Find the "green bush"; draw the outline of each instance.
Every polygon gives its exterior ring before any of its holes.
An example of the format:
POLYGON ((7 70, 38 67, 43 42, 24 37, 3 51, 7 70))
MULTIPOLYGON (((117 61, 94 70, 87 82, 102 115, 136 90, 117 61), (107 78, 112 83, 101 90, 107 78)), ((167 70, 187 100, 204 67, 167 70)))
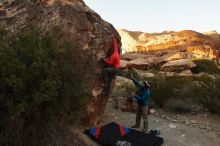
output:
POLYGON ((202 75, 204 76, 192 77, 180 77, 176 76, 172 77, 156 77, 152 79, 151 78, 152 85, 150 89, 151 91, 151 101, 161 107, 167 107, 175 111, 185 112, 193 110, 191 107, 194 104, 200 105, 201 104, 205 107, 210 111, 219 115, 220 115, 220 79, 219 77, 213 78, 212 76, 206 75, 202 75))
POLYGON ((159 76, 157 77, 153 77, 155 78, 151 79, 151 85, 150 89, 151 93, 151 98, 149 99, 161 107, 165 106, 163 105, 168 101, 166 100, 172 96, 172 89, 168 86, 168 82, 167 82, 165 77, 159 76))
POLYGON ((220 115, 220 79, 219 77, 213 78, 207 75, 204 75, 200 77, 196 77, 195 79, 197 82, 197 84, 194 84, 193 89, 193 97, 200 103, 210 111, 219 115, 220 115))
POLYGON ((189 77, 188 79, 182 77, 176 76, 172 77, 158 76, 152 79, 148 79, 152 82, 151 90, 152 94, 152 101, 159 105, 161 107, 167 104, 165 103, 171 98, 176 98, 181 99, 189 96, 189 88, 188 84, 192 83, 191 82, 189 77))
POLYGON ((168 101, 166 105, 168 108, 170 110, 174 112, 181 113, 188 113, 192 112, 192 109, 193 111, 191 104, 192 106, 192 103, 185 99, 172 99, 168 101))
MULTIPOLYGON (((154 105, 158 105, 158 106, 167 108, 177 112, 182 112, 184 113, 193 111, 197 111, 201 110, 201 105, 206 108, 213 113, 220 115, 220 77, 217 75, 203 74, 205 75, 186 77, 175 76, 171 77, 161 76, 156 76, 152 78, 147 79, 151 85, 150 89, 151 93, 150 100, 150 106, 154 105)), ((123 92, 128 92, 133 89, 128 83, 124 83, 124 85, 119 87, 124 89, 116 90, 120 91, 120 95, 129 96, 126 94, 121 93, 123 92)), ((123 76, 127 76, 130 74, 126 71, 123 76)), ((209 63, 208 65, 212 66, 209 63)))
POLYGON ((88 95, 81 80, 81 67, 80 61, 81 59, 77 54, 80 48, 72 46, 67 43, 60 43, 56 37, 42 37, 37 31, 31 30, 26 33, 21 33, 15 36, 0 28, 0 100, 0 145, 43 145, 50 145, 50 142, 57 138, 56 127, 57 129, 59 123, 64 123, 64 125, 76 122, 79 118, 80 112, 82 112, 84 103, 88 95))
POLYGON ((219 70, 218 66, 214 61, 205 59, 200 59, 198 60, 194 60, 194 62, 196 65, 196 67, 192 68, 191 71, 196 74, 202 72, 208 73, 211 74, 220 74, 220 68, 219 70))

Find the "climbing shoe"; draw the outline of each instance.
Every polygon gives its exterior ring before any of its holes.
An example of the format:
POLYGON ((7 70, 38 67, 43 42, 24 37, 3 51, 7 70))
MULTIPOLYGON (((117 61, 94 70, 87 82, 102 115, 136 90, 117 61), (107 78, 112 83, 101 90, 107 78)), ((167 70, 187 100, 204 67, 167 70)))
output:
POLYGON ((150 134, 157 136, 161 135, 160 134, 160 131, 155 129, 156 130, 150 130, 149 133, 150 134))

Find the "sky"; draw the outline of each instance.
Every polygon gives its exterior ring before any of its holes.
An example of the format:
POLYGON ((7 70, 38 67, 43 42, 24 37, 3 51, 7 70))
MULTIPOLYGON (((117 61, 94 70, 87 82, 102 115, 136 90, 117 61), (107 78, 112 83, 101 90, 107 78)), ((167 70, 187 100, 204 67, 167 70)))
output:
POLYGON ((200 32, 205 32, 215 30, 220 33, 220 0, 83 0, 90 8, 94 10, 105 20, 111 23, 117 29, 126 29, 132 31, 140 31, 152 33, 152 32, 173 31, 188 30, 192 30, 200 32))

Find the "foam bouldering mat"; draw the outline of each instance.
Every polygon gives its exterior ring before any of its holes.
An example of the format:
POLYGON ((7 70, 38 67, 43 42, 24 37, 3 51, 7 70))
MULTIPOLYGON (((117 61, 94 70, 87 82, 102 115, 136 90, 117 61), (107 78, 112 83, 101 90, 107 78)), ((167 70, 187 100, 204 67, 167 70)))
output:
POLYGON ((87 135, 100 144, 104 146, 161 146, 163 142, 163 138, 161 137, 156 136, 153 134, 145 133, 126 127, 121 125, 114 122, 112 122, 108 124, 100 127, 94 127, 86 129, 85 132, 87 135))

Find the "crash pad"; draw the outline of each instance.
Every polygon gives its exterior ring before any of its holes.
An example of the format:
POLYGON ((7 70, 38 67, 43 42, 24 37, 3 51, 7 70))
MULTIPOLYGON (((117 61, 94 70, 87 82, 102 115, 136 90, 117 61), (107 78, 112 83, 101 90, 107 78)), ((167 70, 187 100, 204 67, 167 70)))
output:
POLYGON ((134 129, 129 128, 114 122, 112 122, 103 126, 89 128, 85 130, 85 133, 94 140, 100 144, 104 146, 161 146, 163 142, 163 138, 161 137, 156 136, 153 134, 148 133, 144 133, 134 129))

